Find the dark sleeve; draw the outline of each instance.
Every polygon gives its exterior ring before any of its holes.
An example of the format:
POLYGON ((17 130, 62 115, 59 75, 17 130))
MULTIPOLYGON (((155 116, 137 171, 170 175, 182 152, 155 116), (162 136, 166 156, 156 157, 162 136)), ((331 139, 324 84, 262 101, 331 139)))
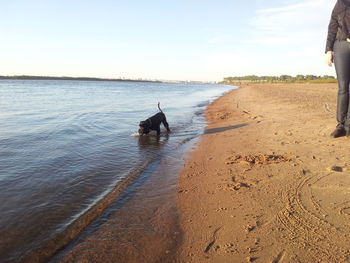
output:
POLYGON ((325 52, 327 53, 327 51, 333 51, 334 41, 335 43, 336 36, 338 29, 339 26, 337 17, 339 13, 339 3, 337 2, 333 10, 328 28, 328 34, 327 39, 325 52))

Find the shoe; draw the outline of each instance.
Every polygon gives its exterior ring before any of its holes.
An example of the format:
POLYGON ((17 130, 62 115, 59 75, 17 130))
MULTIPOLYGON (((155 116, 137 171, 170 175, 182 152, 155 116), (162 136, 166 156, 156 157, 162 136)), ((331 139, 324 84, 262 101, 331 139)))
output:
POLYGON ((343 128, 336 128, 331 134, 330 136, 334 138, 336 138, 341 137, 346 135, 347 136, 350 138, 350 131, 347 131, 343 128))
POLYGON ((350 129, 349 129, 347 130, 346 131, 346 137, 350 139, 350 129))

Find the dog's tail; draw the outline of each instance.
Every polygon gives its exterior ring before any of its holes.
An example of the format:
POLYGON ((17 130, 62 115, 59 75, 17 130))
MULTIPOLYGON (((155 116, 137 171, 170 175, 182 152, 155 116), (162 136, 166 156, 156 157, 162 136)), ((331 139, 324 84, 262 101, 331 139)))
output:
POLYGON ((160 102, 158 102, 158 108, 163 114, 163 112, 160 107, 160 102))

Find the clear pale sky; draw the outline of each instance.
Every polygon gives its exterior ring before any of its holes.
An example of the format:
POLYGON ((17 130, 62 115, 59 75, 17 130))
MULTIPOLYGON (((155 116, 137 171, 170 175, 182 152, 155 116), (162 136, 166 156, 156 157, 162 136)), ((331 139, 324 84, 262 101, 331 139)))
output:
POLYGON ((193 80, 216 81, 228 76, 297 74, 334 75, 334 68, 329 68, 325 63, 324 52, 328 25, 331 12, 336 0, 173 0, 46 0, 0 0, 1 13, 0 20, 0 75, 82 76, 116 78, 117 77, 174 80, 193 80))

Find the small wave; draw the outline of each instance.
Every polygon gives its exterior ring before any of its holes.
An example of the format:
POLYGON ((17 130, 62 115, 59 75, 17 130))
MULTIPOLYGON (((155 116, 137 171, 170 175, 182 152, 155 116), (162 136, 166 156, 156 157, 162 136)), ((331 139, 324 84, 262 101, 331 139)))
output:
POLYGON ((58 231, 56 233, 52 238, 46 241, 46 243, 35 249, 28 254, 22 256, 21 262, 43 262, 63 248, 83 231, 94 220, 103 213, 108 206, 133 182, 137 179, 137 178, 151 163, 154 159, 151 159, 144 162, 139 168, 132 171, 126 176, 117 181, 96 199, 85 209, 78 214, 72 217, 70 221, 58 231))
POLYGON ((203 110, 198 110, 193 113, 197 116, 203 115, 204 110, 203 112, 203 110))
POLYGON ((202 107, 206 106, 211 102, 208 100, 201 102, 196 105, 196 107, 202 107))
POLYGON ((139 137, 140 136, 139 133, 135 132, 136 133, 133 133, 129 136, 134 137, 139 137))
POLYGON ((191 136, 193 137, 189 137, 183 140, 179 143, 180 146, 189 142, 198 137, 199 136, 191 136))

